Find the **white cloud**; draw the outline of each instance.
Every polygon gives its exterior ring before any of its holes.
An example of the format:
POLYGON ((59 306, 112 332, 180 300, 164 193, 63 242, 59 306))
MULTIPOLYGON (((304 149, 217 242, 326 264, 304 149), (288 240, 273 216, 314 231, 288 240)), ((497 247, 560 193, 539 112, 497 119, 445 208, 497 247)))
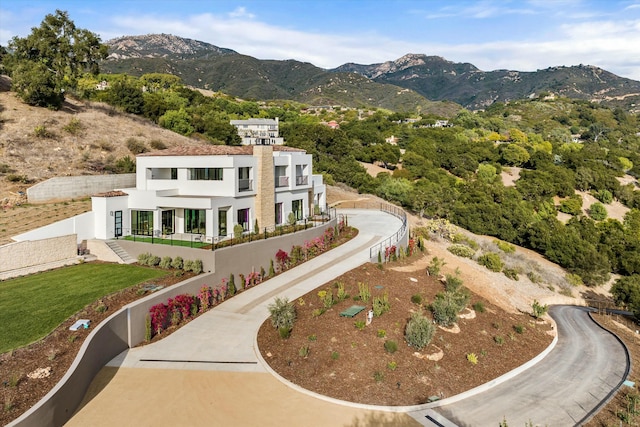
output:
POLYGON ((255 14, 248 13, 245 7, 238 7, 233 11, 228 14, 232 18, 246 18, 251 19, 255 18, 255 14))

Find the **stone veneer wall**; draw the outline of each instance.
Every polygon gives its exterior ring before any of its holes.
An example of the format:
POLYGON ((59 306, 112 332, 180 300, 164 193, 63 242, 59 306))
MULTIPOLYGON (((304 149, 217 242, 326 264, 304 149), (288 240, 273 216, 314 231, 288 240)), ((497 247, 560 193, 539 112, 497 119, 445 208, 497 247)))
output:
POLYGON ((48 265, 62 261, 73 260, 77 260, 77 246, 75 233, 63 236, 33 241, 23 241, 0 246, 0 273, 9 273, 13 270, 18 270, 43 265, 48 265))
POLYGON ((257 186, 256 191, 255 212, 258 225, 261 229, 273 227, 275 224, 275 194, 274 192, 275 186, 273 152, 273 146, 253 146, 253 154, 257 159, 257 169, 254 181, 257 186))

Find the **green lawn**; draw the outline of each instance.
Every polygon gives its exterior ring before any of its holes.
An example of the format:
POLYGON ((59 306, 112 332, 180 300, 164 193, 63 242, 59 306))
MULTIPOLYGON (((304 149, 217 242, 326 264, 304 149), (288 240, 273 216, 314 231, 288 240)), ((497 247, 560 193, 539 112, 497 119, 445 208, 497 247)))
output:
POLYGON ((44 337, 69 317, 90 303, 106 295, 132 286, 150 279, 166 275, 166 271, 130 265, 86 263, 5 281, 0 284, 0 353, 29 344, 44 337))

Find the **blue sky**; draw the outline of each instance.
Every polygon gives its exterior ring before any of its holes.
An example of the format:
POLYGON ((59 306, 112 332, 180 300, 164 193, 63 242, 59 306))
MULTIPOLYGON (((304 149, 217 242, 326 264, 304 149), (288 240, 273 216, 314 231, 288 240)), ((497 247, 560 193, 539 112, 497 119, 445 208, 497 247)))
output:
POLYGON ((14 36, 26 36, 48 14, 58 9, 67 11, 77 26, 95 32, 104 41, 124 35, 167 33, 203 41, 261 59, 297 59, 325 68, 332 68, 347 62, 370 64, 394 60, 410 52, 441 56, 450 61, 471 63, 483 70, 506 69, 528 71, 561 65, 595 65, 624 77, 640 80, 640 0, 341 0, 248 0, 244 1, 192 0, 56 0, 1 0, 0 5, 0 44, 5 45, 14 36))

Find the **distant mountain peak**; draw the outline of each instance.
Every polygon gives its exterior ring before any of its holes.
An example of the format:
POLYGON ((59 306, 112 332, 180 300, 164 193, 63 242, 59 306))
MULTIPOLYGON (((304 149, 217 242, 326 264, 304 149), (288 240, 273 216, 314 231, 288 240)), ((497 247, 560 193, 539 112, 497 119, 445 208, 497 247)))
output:
POLYGON ((217 55, 234 54, 238 53, 230 49, 220 48, 209 43, 162 33, 163 34, 152 34, 120 37, 109 40, 105 43, 109 46, 109 54, 108 59, 153 58, 173 57, 180 58, 191 57, 204 57, 210 55, 217 55))

